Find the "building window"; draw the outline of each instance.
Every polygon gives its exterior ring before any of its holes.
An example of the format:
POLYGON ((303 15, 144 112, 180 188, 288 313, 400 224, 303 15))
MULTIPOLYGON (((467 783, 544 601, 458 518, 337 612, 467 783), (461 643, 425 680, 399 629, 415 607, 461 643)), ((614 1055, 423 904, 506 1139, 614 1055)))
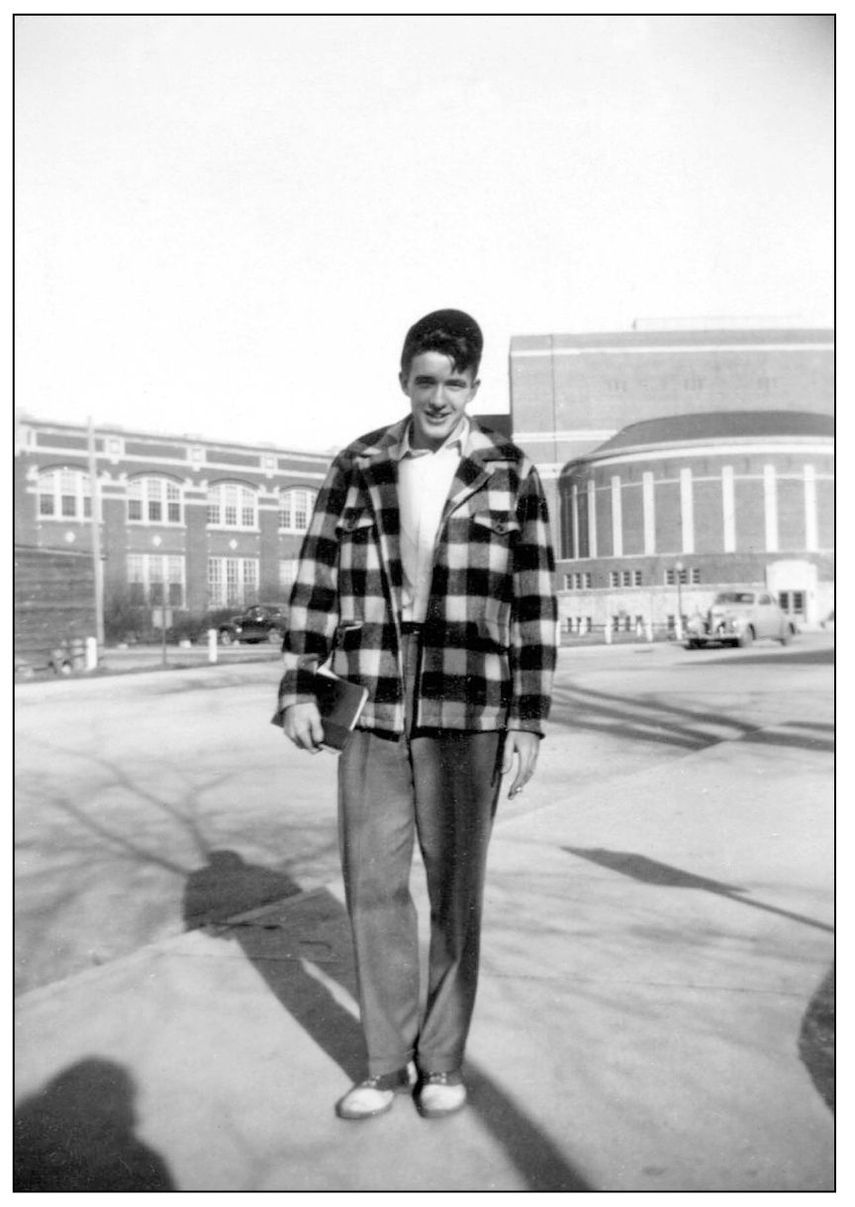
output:
POLYGON ((568 573, 564 575, 565 590, 574 590, 591 589, 592 585, 592 572, 575 573, 568 573))
POLYGON ((302 532, 306 530, 317 498, 317 492, 306 489, 291 489, 280 492, 279 507, 279 529, 292 532, 302 532))
MULTIPOLYGON (((700 568, 682 568, 679 573, 679 580, 681 585, 686 585, 690 583, 696 585, 701 582, 700 568)), ((665 570, 665 584, 668 586, 676 586, 677 582, 677 572, 674 568, 665 570)))
POLYGON ((46 471, 39 474, 37 490, 38 514, 40 519, 79 520, 92 518, 90 478, 88 474, 78 470, 64 468, 46 471))
POLYGON ((257 494, 255 490, 236 483, 220 483, 210 488, 207 503, 207 522, 209 526, 254 530, 258 528, 257 513, 257 494))
POLYGON ((642 570, 626 570, 620 571, 614 570, 609 572, 609 587, 618 588, 622 587, 629 588, 634 586, 638 587, 642 585, 642 570))
POLYGON ((298 564, 297 559, 279 559, 279 587, 286 595, 290 595, 290 591, 296 578, 297 566, 298 564))
POLYGON ((208 557, 208 603, 210 608, 244 606, 257 601, 259 574, 259 560, 254 558, 226 557, 208 557))
POLYGON ((168 606, 179 609, 185 607, 185 560, 183 556, 166 554, 127 554, 127 579, 131 602, 150 607, 168 606))
POLYGON ((180 525, 183 523, 182 501, 182 492, 177 483, 165 477, 150 476, 131 479, 128 484, 128 521, 132 523, 180 525))
POLYGON ((788 615, 804 618, 805 602, 804 592, 800 591, 783 591, 779 593, 778 601, 780 608, 788 615))

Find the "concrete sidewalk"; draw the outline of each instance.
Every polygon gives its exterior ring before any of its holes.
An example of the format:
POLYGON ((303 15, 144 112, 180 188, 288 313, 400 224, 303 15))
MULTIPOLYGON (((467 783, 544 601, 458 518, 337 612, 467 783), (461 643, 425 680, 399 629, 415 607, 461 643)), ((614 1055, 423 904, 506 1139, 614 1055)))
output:
POLYGON ((468 1055, 469 1108, 446 1121, 423 1121, 405 1097, 385 1117, 355 1125, 335 1119, 331 1105, 362 1072, 347 924, 338 883, 254 912, 215 930, 191 932, 19 998, 17 1024, 19 1152, 35 1171, 64 1170, 62 1189, 271 1190, 810 1191, 833 1189, 833 1120, 799 1055, 799 1034, 809 1001, 832 961, 832 816, 827 754, 765 743, 751 735, 622 779, 620 788, 573 798, 571 770, 562 797, 497 825, 490 858, 481 984, 468 1055))

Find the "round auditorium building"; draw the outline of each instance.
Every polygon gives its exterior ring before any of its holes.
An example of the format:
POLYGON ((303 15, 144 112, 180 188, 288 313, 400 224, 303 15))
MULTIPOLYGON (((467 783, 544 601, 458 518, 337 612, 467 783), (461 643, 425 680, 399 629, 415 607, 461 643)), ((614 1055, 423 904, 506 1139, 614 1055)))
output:
POLYGON ((603 443, 563 465, 557 481, 559 597, 561 629, 568 636, 594 631, 639 632, 648 627, 673 631, 698 611, 704 612, 720 589, 761 584, 800 627, 822 625, 833 609, 834 427, 832 416, 796 410, 727 410, 648 419, 622 428, 603 443))

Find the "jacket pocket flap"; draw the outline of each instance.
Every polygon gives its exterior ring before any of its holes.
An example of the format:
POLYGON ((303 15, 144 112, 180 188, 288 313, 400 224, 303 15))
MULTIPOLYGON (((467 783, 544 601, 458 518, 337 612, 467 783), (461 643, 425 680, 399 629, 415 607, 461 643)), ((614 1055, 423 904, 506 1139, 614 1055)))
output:
POLYGON ((336 525, 336 531, 347 532, 353 532, 360 529, 365 529, 374 526, 374 515, 369 511, 345 512, 341 517, 336 525))
POLYGON ((505 512, 493 512, 485 510, 473 513, 472 518, 473 522, 480 526, 488 529, 497 535, 502 536, 519 532, 520 525, 514 514, 505 512))

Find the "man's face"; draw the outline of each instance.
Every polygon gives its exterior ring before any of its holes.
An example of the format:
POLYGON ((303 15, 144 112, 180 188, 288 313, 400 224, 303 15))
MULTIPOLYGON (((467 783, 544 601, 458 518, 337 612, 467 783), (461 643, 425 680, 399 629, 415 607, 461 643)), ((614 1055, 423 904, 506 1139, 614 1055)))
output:
POLYGON ((445 441, 457 425, 468 403, 475 397, 480 383, 475 379, 472 368, 461 371, 455 369, 450 357, 440 352, 426 351, 413 358, 408 375, 400 373, 401 388, 410 400, 413 421, 411 436, 413 447, 436 449, 445 441))

